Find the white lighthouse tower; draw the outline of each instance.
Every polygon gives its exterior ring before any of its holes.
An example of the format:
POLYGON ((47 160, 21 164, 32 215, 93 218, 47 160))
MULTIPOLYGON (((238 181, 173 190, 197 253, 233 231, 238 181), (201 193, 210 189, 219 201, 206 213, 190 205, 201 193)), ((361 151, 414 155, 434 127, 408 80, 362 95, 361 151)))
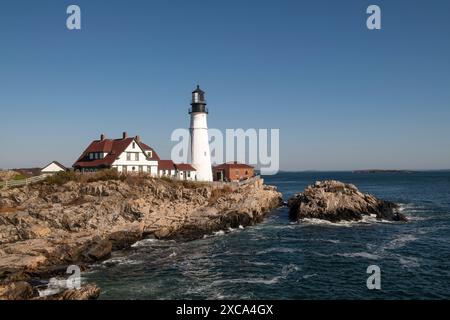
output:
POLYGON ((197 175, 196 176, 198 181, 213 181, 212 172, 207 123, 207 119, 208 109, 206 108, 205 93, 198 86, 192 93, 192 98, 191 107, 188 113, 191 115, 190 128, 190 148, 191 162, 197 171, 197 175))

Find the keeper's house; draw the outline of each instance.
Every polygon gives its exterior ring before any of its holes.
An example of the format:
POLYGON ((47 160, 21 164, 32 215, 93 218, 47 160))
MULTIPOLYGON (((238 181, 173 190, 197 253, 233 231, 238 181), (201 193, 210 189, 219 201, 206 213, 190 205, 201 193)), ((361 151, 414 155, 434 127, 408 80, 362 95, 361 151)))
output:
POLYGON ((129 137, 125 131, 121 139, 108 139, 102 134, 99 139, 92 142, 73 165, 74 171, 86 172, 90 172, 108 168, 116 168, 121 173, 145 173, 157 176, 158 172, 158 164, 159 158, 155 151, 150 147, 142 142, 138 136, 134 137, 129 137))

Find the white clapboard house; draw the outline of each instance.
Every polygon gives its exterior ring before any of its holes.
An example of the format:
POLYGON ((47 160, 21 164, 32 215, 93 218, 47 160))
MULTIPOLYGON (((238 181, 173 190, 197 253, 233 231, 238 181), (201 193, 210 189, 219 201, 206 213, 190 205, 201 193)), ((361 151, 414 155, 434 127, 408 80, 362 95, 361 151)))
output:
POLYGON ((74 171, 89 172, 96 171, 100 169, 113 168, 117 169, 121 173, 146 173, 157 177, 158 171, 158 165, 159 157, 153 149, 141 141, 139 136, 133 137, 129 137, 125 131, 121 139, 108 139, 102 134, 99 139, 92 142, 73 165, 74 171))

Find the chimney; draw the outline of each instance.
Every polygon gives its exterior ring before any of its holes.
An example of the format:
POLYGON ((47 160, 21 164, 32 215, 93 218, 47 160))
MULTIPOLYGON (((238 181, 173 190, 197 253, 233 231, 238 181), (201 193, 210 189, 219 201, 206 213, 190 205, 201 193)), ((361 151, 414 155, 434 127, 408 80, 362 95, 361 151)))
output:
POLYGON ((138 142, 140 142, 140 136, 138 135, 136 135, 135 140, 138 142))
POLYGON ((124 139, 128 138, 128 136, 127 131, 126 133, 124 130, 122 139, 124 139))
POLYGON ((105 135, 103 134, 100 135, 100 139, 101 141, 105 140, 105 135))

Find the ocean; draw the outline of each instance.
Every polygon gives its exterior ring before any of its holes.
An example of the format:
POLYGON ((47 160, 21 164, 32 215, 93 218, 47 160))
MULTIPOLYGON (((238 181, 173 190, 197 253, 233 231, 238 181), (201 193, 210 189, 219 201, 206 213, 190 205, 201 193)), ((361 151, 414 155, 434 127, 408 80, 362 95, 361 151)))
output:
POLYGON ((286 199, 318 180, 333 179, 355 184, 361 191, 370 193, 382 199, 399 203, 410 222, 404 223, 367 220, 362 222, 342 223, 332 223, 310 220, 299 224, 291 222, 288 217, 288 209, 284 207, 273 211, 262 223, 249 227, 217 232, 202 239, 183 243, 150 239, 140 241, 127 250, 115 252, 109 260, 95 265, 87 272, 83 273, 83 282, 96 282, 102 290, 101 299, 450 299, 450 172, 378 173, 326 172, 283 172, 276 175, 264 177, 266 184, 276 185, 286 199), (381 271, 381 290, 368 290, 366 283, 368 277, 367 268, 372 265, 378 266, 381 271))

